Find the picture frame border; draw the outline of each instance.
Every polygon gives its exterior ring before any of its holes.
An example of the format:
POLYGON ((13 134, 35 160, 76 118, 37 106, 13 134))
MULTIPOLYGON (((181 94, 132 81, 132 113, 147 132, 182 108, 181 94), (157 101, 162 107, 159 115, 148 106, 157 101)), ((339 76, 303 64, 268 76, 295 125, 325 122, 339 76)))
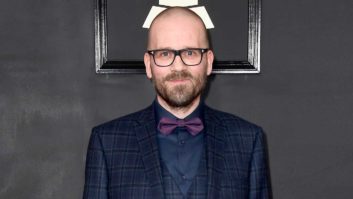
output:
MULTIPOLYGON (((107 47, 108 43, 107 24, 107 0, 95 0, 95 7, 94 11, 95 19, 95 65, 97 74, 134 74, 145 73, 145 67, 143 61, 133 60, 124 61, 114 60, 108 60, 108 51, 107 47)), ((247 60, 234 60, 228 61, 216 60, 213 64, 214 66, 212 72, 214 74, 245 74, 260 73, 260 52, 261 30, 261 0, 248 0, 248 47, 247 60)))

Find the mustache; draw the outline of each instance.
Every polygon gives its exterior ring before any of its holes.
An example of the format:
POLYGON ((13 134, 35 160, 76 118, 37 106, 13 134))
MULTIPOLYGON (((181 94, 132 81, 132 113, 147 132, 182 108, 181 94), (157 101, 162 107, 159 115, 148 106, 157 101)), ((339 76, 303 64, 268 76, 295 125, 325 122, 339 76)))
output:
POLYGON ((193 79, 193 77, 191 73, 187 71, 174 71, 174 72, 168 75, 164 78, 164 81, 170 81, 182 79, 193 79))

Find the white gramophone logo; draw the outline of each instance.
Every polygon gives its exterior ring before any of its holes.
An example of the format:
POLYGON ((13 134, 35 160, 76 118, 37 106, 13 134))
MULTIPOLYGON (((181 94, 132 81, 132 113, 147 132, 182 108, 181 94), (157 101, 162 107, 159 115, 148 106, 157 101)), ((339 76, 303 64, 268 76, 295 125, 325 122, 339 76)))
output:
MULTIPOLYGON (((204 23, 207 29, 215 28, 204 6, 198 6, 198 0, 159 0, 159 5, 173 7, 171 6, 190 7, 190 8, 189 9, 193 11, 200 16, 204 23), (196 6, 198 7, 191 7, 192 6, 196 6)), ((149 28, 154 18, 161 12, 166 9, 166 7, 156 6, 152 6, 152 7, 143 25, 143 28, 149 28)))

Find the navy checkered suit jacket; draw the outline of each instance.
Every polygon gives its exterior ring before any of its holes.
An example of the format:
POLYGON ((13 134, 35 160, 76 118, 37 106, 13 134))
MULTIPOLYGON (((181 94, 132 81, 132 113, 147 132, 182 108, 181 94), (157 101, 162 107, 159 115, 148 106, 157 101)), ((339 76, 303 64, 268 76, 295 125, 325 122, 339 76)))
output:
MULTIPOLYGON (((93 128, 88 148, 86 163, 84 199, 157 199, 164 198, 163 184, 160 159, 159 155, 153 105, 143 110, 106 123, 93 128)), ((270 193, 263 134, 261 128, 230 114, 218 111, 205 106, 204 111, 207 166, 208 183, 207 198, 212 199, 268 199, 270 193)))

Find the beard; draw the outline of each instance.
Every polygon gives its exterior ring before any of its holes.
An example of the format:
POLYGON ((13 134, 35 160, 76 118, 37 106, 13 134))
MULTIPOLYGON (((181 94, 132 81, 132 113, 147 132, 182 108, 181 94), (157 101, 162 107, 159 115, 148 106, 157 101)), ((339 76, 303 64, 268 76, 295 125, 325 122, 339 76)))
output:
POLYGON ((159 79, 154 78, 152 79, 157 93, 169 106, 176 108, 182 108, 190 106, 196 98, 200 96, 206 85, 207 81, 207 75, 206 73, 199 75, 201 76, 194 77, 190 72, 186 71, 175 71, 163 78, 159 79), (174 86, 168 86, 167 83, 168 81, 179 80, 182 79, 188 79, 191 83, 182 84, 174 86))

